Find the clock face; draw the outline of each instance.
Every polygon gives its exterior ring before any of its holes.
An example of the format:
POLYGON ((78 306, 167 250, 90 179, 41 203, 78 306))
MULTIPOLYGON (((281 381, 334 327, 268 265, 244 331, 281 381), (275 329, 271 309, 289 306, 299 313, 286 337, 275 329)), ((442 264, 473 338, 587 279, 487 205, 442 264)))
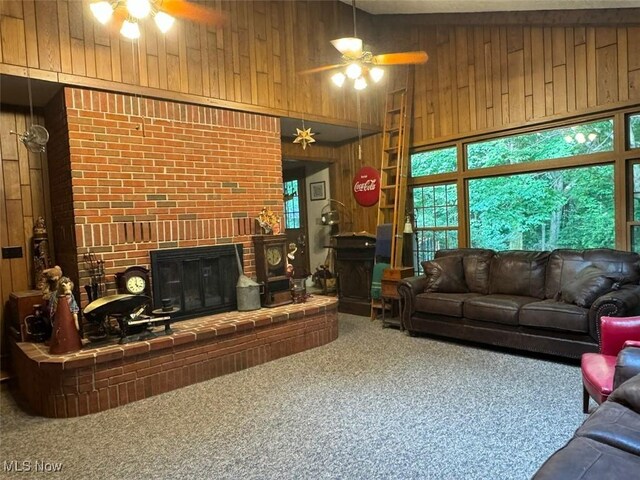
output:
POLYGON ((266 256, 267 262, 270 267, 276 267, 280 265, 282 261, 282 254, 281 250, 277 247, 269 247, 266 252, 266 256))
POLYGON ((126 289, 132 294, 139 294, 144 292, 146 285, 146 280, 140 276, 135 275, 128 278, 126 282, 126 289))

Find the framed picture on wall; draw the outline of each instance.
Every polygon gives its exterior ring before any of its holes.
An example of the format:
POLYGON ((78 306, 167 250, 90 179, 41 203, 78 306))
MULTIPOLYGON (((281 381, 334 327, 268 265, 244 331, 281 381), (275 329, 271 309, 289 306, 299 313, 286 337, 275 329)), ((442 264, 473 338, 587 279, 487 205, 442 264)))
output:
POLYGON ((310 192, 310 201, 321 200, 326 200, 326 192, 325 181, 321 181, 319 182, 312 182, 309 184, 310 192))

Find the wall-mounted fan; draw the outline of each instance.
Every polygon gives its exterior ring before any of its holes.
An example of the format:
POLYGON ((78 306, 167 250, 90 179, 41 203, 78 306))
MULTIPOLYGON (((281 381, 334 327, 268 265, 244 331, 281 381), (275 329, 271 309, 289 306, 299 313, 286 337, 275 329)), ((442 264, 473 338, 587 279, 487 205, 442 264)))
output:
POLYGON ((10 130, 10 134, 17 135, 19 140, 25 145, 28 150, 34 153, 41 153, 45 152, 46 145, 49 139, 49 134, 45 127, 34 123, 33 100, 32 96, 31 79, 27 68, 27 81, 30 116, 30 125, 25 132, 21 134, 10 130))
POLYGON ((33 123, 25 132, 21 134, 12 131, 9 133, 17 135, 20 141, 26 146, 28 150, 34 153, 41 153, 45 152, 45 148, 49 138, 49 134, 45 127, 33 123))
POLYGON ((359 90, 364 89, 370 81, 377 83, 383 77, 384 71, 381 67, 386 66, 420 64, 426 63, 428 59, 427 53, 423 51, 413 51, 381 54, 375 55, 370 51, 364 50, 362 39, 358 38, 356 32, 356 9, 354 0, 352 3, 354 36, 331 40, 332 45, 342 54, 341 63, 317 67, 299 72, 301 74, 311 74, 336 69, 340 70, 331 77, 332 81, 337 85, 341 87, 348 78, 354 81, 354 89, 359 90))

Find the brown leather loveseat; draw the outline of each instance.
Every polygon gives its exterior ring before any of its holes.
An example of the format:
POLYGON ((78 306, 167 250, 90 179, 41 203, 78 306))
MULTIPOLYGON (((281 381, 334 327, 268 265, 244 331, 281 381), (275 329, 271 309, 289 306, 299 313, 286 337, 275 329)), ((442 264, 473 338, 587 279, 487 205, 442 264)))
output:
POLYGON ((434 260, 422 263, 425 274, 404 279, 397 287, 402 300, 402 323, 409 334, 422 333, 578 359, 582 353, 598 351, 599 320, 601 316, 629 316, 640 312, 640 257, 637 253, 607 249, 536 251, 522 251, 518 250, 497 252, 490 249, 444 249, 437 252, 434 260))

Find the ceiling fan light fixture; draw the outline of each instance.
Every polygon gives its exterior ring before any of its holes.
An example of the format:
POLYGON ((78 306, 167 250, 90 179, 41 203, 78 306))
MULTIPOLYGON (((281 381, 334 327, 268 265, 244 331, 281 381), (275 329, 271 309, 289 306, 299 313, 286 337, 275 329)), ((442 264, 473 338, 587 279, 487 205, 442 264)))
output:
POLYGON ((344 84, 346 79, 346 75, 341 72, 339 72, 330 77, 332 81, 337 87, 342 87, 344 84))
POLYGON ((90 9, 95 17, 101 24, 105 24, 111 19, 114 9, 113 5, 107 1, 99 1, 90 4, 90 9))
POLYGON ((354 57, 358 57, 362 54, 363 44, 361 38, 351 37, 346 37, 330 41, 338 51, 344 55, 354 57))
POLYGON ((142 19, 148 16, 151 12, 151 5, 149 0, 127 0, 127 9, 132 17, 139 19, 142 19))
POLYGON ((137 22, 129 20, 125 20, 122 25, 120 32, 123 36, 129 39, 134 40, 140 37, 140 30, 137 22))
POLYGON ((355 80, 362 76, 362 70, 361 66, 357 63, 353 62, 355 63, 351 63, 346 67, 345 72, 347 77, 353 80, 355 80))
POLYGON ((167 33, 174 23, 175 22, 175 18, 163 12, 157 12, 154 17, 154 20, 159 30, 163 33, 167 33))
POLYGON ((354 82, 354 89, 358 90, 362 90, 366 88, 367 87, 367 83, 365 79, 362 77, 358 77, 354 82))
POLYGON ((375 83, 377 83, 383 78, 384 74, 384 69, 383 69, 379 67, 374 67, 370 69, 369 73, 371 80, 375 83))

